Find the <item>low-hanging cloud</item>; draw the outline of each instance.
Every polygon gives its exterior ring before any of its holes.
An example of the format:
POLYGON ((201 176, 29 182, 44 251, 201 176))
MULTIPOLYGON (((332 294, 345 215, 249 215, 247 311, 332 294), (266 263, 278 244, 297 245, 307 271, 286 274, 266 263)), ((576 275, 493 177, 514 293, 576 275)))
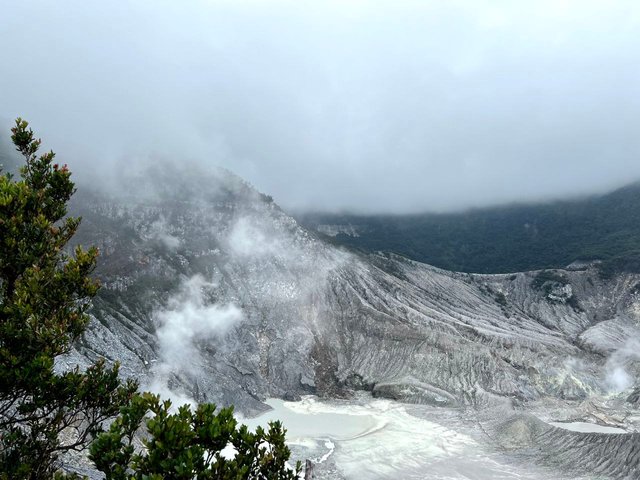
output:
POLYGON ((640 137, 636 131, 640 112, 640 4, 634 0, 555 0, 500 2, 487 0, 423 1, 238 1, 222 0, 101 2, 25 0, 4 5, 0 22, 0 103, 6 128, 11 118, 21 114, 72 169, 87 178, 114 168, 130 169, 133 162, 160 154, 181 163, 183 158, 226 166, 271 195, 286 208, 400 212, 456 209, 492 203, 555 198, 609 189, 640 177, 640 137))
MULTIPOLYGON (((288 255, 291 249, 290 239, 287 243, 283 237, 275 232, 266 233, 265 225, 257 224, 255 217, 246 216, 242 216, 233 224, 229 234, 228 243, 231 252, 241 258, 246 257, 270 257, 288 255)), ((269 222, 262 222, 266 224, 269 222)))
POLYGON ((148 232, 145 232, 147 237, 151 240, 157 242, 166 249, 173 251, 177 249, 181 244, 181 240, 178 236, 172 235, 169 231, 169 226, 165 217, 161 216, 159 219, 151 224, 148 232))

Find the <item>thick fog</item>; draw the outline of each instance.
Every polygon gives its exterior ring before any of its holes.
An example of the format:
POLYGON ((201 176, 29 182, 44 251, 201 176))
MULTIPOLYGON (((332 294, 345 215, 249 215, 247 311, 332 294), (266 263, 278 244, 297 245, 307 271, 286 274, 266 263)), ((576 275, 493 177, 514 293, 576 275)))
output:
POLYGON ((5 2, 0 9, 0 125, 6 133, 12 118, 23 116, 80 177, 103 180, 114 168, 125 172, 136 163, 164 156, 186 166, 193 162, 227 167, 275 198, 286 209, 404 212, 459 209, 469 206, 564 197, 606 190, 640 178, 640 3, 633 1, 410 1, 149 1, 89 2, 82 0, 5 2))

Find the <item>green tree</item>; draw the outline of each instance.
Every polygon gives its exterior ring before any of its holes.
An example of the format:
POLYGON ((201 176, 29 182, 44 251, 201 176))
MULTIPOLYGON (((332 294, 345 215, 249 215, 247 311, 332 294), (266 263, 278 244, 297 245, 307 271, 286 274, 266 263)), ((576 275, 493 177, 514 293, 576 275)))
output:
POLYGON ((286 466, 291 452, 285 444, 285 431, 279 422, 272 422, 267 432, 259 426, 255 432, 250 432, 245 425, 239 427, 232 413, 232 408, 221 409, 217 412, 214 404, 199 404, 194 411, 188 406, 181 406, 175 413, 171 413, 171 401, 160 401, 159 396, 146 393, 135 397, 111 426, 109 431, 100 435, 90 447, 90 457, 100 471, 104 472, 107 480, 161 480, 167 478, 175 480, 245 480, 293 480, 298 478, 301 467, 299 461, 294 470, 286 466), (226 447, 233 447, 228 456, 221 453, 226 447), (143 438, 136 449, 136 438, 143 438))
POLYGON ((58 374, 54 368, 55 358, 68 352, 74 342, 84 331, 89 320, 87 310, 98 289, 98 283, 89 277, 96 265, 97 249, 76 247, 72 255, 65 250, 81 219, 67 217, 67 204, 75 190, 68 168, 54 163, 54 152, 37 155, 41 142, 23 119, 17 119, 12 132, 13 143, 26 160, 18 180, 0 170, 0 480, 28 479, 35 480, 68 477, 59 467, 60 456, 69 450, 82 451, 91 441, 90 458, 108 479, 120 480, 191 479, 255 479, 294 480, 301 467, 293 471, 286 465, 291 453, 284 443, 285 431, 279 422, 272 423, 268 431, 258 428, 255 433, 236 423, 231 408, 218 410, 211 404, 200 405, 193 411, 185 405, 172 414, 170 402, 148 393, 138 394, 135 381, 120 382, 117 364, 108 368, 102 360, 82 371, 78 368, 58 374), (234 446, 235 456, 224 458, 220 452, 228 445, 234 446), (115 418, 107 433, 103 428, 104 421, 115 418))
POLYGON ((96 264, 97 250, 77 247, 72 255, 64 249, 79 226, 80 218, 66 218, 67 204, 75 190, 67 167, 52 163, 56 154, 50 152, 37 156, 41 141, 35 138, 26 121, 18 119, 12 131, 12 141, 25 160, 17 180, 11 174, 0 172, 0 479, 50 479, 58 469, 59 456, 66 451, 83 449, 100 430, 104 420, 117 415, 119 408, 130 400, 138 387, 132 382, 121 383, 118 377, 118 366, 108 367, 101 360, 82 372, 78 369, 56 374, 54 367, 55 358, 67 352, 87 325, 89 301, 98 291, 98 283, 89 277, 96 264))

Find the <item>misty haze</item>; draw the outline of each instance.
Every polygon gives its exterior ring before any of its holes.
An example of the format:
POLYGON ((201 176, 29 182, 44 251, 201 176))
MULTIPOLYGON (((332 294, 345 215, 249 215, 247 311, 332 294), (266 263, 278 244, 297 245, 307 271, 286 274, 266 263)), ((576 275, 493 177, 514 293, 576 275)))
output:
POLYGON ((410 479, 627 479, 640 479, 640 6, 636 1, 355 0, 351 1, 218 0, 85 2, 28 0, 1 6, 0 21, 0 479, 82 478, 410 479), (131 433, 123 430, 142 405, 146 406, 131 433), (118 374, 92 377, 103 363, 118 374))

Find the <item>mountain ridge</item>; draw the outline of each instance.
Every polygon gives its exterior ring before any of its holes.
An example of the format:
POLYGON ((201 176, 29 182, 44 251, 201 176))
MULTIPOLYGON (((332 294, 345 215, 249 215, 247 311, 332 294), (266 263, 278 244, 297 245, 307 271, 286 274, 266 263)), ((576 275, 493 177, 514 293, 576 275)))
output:
POLYGON ((449 270, 480 273, 506 273, 563 267, 579 260, 601 260, 600 272, 607 277, 621 271, 640 272, 640 182, 635 182, 603 195, 539 204, 523 204, 477 209, 459 213, 436 214, 388 215, 301 214, 296 216, 301 224, 327 236, 335 243, 370 252, 377 251, 393 252, 449 270))

